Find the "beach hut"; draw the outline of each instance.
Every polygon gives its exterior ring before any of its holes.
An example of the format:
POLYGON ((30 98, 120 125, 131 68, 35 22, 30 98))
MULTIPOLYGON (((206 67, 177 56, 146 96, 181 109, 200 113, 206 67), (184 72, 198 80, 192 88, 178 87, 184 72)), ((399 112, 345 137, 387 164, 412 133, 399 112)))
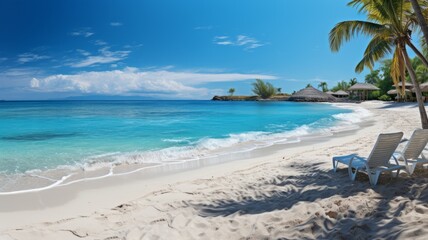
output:
POLYGON ((346 92, 342 90, 339 90, 331 94, 334 95, 332 96, 339 98, 344 98, 349 96, 349 93, 346 92))
MULTIPOLYGON (((423 83, 419 85, 421 90, 421 92, 428 92, 428 82, 424 83, 423 83)), ((414 92, 414 89, 411 90, 414 92)))
POLYGON ((398 82, 397 85, 393 84, 392 86, 397 90, 393 91, 391 90, 387 92, 387 94, 391 94, 388 92, 392 92, 395 93, 390 95, 396 95, 396 98, 398 101, 403 100, 405 100, 404 101, 408 99, 412 100, 413 98, 411 90, 412 89, 414 85, 412 83, 404 82, 398 82), (400 90, 403 88, 403 84, 405 89, 404 93, 400 90))
POLYGON ((400 101, 404 100, 405 101, 408 97, 411 101, 412 97, 412 93, 410 89, 405 89, 405 91, 403 95, 401 91, 402 90, 397 91, 397 89, 392 89, 387 92, 388 95, 396 95, 395 99, 398 101, 400 101))
POLYGON ((356 83, 348 89, 349 91, 356 92, 359 97, 360 100, 366 100, 368 99, 368 95, 370 91, 375 91, 379 90, 379 88, 371 84, 367 83, 356 83))
MULTIPOLYGON (((423 100, 426 101, 427 99, 426 94, 428 91, 428 82, 424 83, 423 83, 419 85, 420 89, 424 96, 423 95, 423 100)), ((412 92, 415 92, 414 88, 412 88, 412 92)))
MULTIPOLYGON (((390 90, 386 93, 389 95, 394 95, 398 94, 397 90, 395 89, 391 89, 393 90, 390 90)), ((410 93, 411 91, 409 89, 405 89, 405 93, 410 93)))
MULTIPOLYGON (((412 88, 413 86, 413 84, 412 83, 404 82, 404 86, 407 90, 407 88, 412 88)), ((403 82, 399 82, 398 84, 397 82, 397 87, 401 88, 403 86, 403 82)), ((394 84, 391 86, 396 87, 396 85, 394 84)))
POLYGON ((305 88, 300 90, 292 95, 289 99, 290 101, 303 102, 331 102, 336 100, 335 97, 323 92, 316 89, 311 86, 309 86, 305 88))
POLYGON ((334 92, 330 91, 325 92, 326 94, 333 95, 334 92))

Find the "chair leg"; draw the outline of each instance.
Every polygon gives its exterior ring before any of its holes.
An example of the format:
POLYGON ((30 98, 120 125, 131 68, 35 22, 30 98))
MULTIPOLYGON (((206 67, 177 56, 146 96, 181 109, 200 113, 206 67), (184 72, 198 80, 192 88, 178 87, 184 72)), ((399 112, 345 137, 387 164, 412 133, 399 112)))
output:
POLYGON ((339 162, 334 159, 332 160, 333 166, 333 171, 336 172, 337 171, 337 167, 339 162))
POLYGON ((400 170, 399 168, 396 172, 392 171, 391 170, 391 175, 395 178, 397 178, 399 175, 400 170))
POLYGON ((413 174, 414 171, 416 167, 417 163, 413 163, 411 164, 406 166, 406 169, 409 175, 413 174))
POLYGON ((377 182, 381 172, 377 171, 374 173, 372 173, 368 172, 368 174, 371 185, 376 186, 377 182))
POLYGON ((349 165, 348 170, 349 176, 352 181, 355 181, 358 171, 358 170, 359 169, 355 168, 354 167, 355 171, 354 173, 352 169, 354 169, 350 166, 349 165))

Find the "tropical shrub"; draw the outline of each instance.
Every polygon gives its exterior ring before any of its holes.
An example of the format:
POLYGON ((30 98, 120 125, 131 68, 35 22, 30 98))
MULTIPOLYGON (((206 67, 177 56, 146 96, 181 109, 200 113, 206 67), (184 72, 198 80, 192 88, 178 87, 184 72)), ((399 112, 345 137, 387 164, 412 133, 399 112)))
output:
POLYGON ((343 80, 339 82, 338 81, 337 85, 332 88, 331 91, 335 92, 339 90, 347 91, 350 86, 351 85, 347 83, 347 82, 343 80))
POLYGON ((380 96, 378 99, 378 100, 385 101, 391 101, 391 97, 385 94, 385 95, 380 96))
POLYGON ((259 96, 263 99, 267 99, 276 94, 277 89, 270 83, 266 82, 266 83, 260 79, 256 79, 256 82, 253 83, 253 93, 254 93, 259 96))
POLYGON ((378 99, 381 95, 380 91, 373 91, 369 94, 370 98, 371 99, 378 99))

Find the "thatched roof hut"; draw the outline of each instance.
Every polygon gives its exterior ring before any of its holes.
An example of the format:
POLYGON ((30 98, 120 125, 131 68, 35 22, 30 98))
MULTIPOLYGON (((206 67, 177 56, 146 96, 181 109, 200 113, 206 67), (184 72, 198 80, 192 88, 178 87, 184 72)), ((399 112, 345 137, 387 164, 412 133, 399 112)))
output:
POLYGON ((375 91, 380 90, 379 88, 371 84, 367 83, 357 83, 355 84, 348 89, 350 91, 359 91, 357 90, 364 91, 362 90, 371 91, 375 91))
POLYGON ((347 90, 352 91, 356 91, 360 100, 368 99, 370 90, 371 91, 375 91, 380 90, 379 88, 371 84, 367 83, 356 83, 347 90))
MULTIPOLYGON (((413 84, 412 83, 404 82, 404 86, 405 88, 412 87, 413 87, 413 84)), ((398 82, 397 84, 398 87, 402 87, 403 86, 403 82, 398 82)), ((391 86, 395 87, 396 85, 394 84, 391 86)))
POLYGON ((334 92, 332 95, 336 97, 345 97, 349 96, 349 93, 346 92, 342 90, 337 90, 339 91, 334 92))
MULTIPOLYGON (((421 92, 428 92, 428 82, 424 83, 423 83, 419 85, 419 86, 421 90, 421 92)), ((414 88, 412 90, 414 93, 414 88)))
POLYGON ((324 93, 327 93, 325 94, 333 95, 335 93, 331 91, 328 91, 324 93))
POLYGON ((290 101, 303 102, 331 102, 336 100, 335 97, 323 92, 316 89, 311 86, 309 86, 305 88, 300 90, 292 95, 289 99, 290 101))
MULTIPOLYGON (((390 90, 386 93, 390 95, 395 95, 399 93, 396 89, 391 89, 393 90, 390 90)), ((409 89, 405 89, 405 93, 410 93, 411 91, 409 89)))

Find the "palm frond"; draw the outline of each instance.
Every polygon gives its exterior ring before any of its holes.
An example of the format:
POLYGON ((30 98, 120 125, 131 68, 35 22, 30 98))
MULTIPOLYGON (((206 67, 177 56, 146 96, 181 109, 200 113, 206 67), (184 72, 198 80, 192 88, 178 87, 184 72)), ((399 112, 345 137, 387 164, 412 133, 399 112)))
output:
POLYGON ((330 47, 332 51, 338 51, 343 43, 344 41, 348 41, 354 36, 360 34, 369 35, 373 36, 384 30, 385 26, 373 22, 354 20, 356 21, 346 21, 338 23, 335 27, 331 30, 329 35, 330 47))
POLYGON ((367 5, 371 4, 370 3, 370 1, 366 0, 353 0, 346 5, 348 6, 355 7, 357 8, 359 13, 363 13, 362 12, 366 13, 367 11, 367 5))
POLYGON ((363 58, 357 65, 355 69, 355 71, 359 73, 363 71, 365 67, 367 67, 371 70, 374 70, 373 69, 375 62, 385 57, 387 54, 392 53, 392 50, 394 46, 393 43, 388 35, 384 34, 385 35, 379 35, 373 38, 369 43, 365 51, 363 58))
MULTIPOLYGON (((401 89, 398 89, 398 83, 402 81, 404 85, 405 79, 405 72, 406 66, 403 57, 401 48, 397 47, 396 48, 394 52, 391 64, 391 71, 390 73, 395 86, 397 87, 397 91, 401 89)), ((400 94, 403 95, 405 94, 405 87, 402 86, 400 94)))

